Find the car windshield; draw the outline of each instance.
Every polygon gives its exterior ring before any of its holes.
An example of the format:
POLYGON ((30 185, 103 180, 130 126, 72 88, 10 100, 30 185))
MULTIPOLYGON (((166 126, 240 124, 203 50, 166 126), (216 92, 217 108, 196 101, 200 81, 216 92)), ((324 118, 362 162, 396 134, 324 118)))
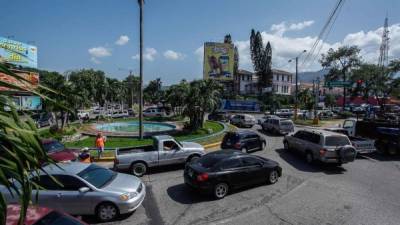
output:
POLYGON ((57 141, 52 141, 50 142, 45 143, 44 142, 43 147, 47 153, 51 153, 61 151, 65 149, 65 146, 61 143, 57 141))
POLYGON ((325 138, 325 145, 328 146, 339 146, 350 145, 350 142, 347 137, 343 136, 329 136, 325 138))
POLYGON ((288 121, 282 121, 281 120, 280 125, 285 126, 291 126, 292 124, 292 122, 288 121))
POLYGON ((32 225, 80 225, 83 224, 76 220, 71 217, 67 216, 56 211, 53 211, 48 214, 32 225))
POLYGON ((221 160, 224 158, 224 155, 214 154, 208 154, 210 155, 205 155, 198 160, 197 163, 201 165, 203 167, 209 169, 207 168, 211 168, 221 160))
POLYGON ((79 173, 77 175, 85 180, 97 188, 101 188, 105 186, 113 180, 117 174, 117 173, 114 172, 108 169, 98 166, 94 164, 91 164, 91 165, 79 173))

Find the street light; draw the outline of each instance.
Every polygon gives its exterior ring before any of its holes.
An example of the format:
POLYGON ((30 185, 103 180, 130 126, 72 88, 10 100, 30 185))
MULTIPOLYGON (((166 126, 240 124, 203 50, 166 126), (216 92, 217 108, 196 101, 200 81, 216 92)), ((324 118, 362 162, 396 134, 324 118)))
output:
MULTIPOLYGON (((295 60, 296 65, 295 80, 296 84, 295 82, 295 107, 294 116, 294 120, 297 120, 298 103, 298 59, 302 54, 306 52, 306 50, 303 50, 299 55, 294 58, 295 60)), ((293 61, 293 59, 291 59, 288 61, 289 63, 293 61)))
POLYGON ((142 140, 143 138, 143 8, 144 0, 138 0, 138 2, 140 10, 140 21, 139 19, 140 25, 140 54, 140 77, 139 84, 140 82, 139 99, 139 139, 142 140))

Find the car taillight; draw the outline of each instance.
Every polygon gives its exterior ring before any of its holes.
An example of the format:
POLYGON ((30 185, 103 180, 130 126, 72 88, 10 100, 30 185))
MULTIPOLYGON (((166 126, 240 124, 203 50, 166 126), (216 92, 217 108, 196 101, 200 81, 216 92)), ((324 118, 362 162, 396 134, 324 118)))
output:
POLYGON ((208 180, 208 174, 207 173, 203 173, 197 176, 197 181, 202 182, 208 180))
POLYGON ((320 155, 320 156, 324 156, 325 155, 327 150, 326 149, 322 149, 319 151, 320 155))
POLYGON ((238 142, 234 144, 234 147, 238 149, 241 147, 241 143, 239 142, 238 142))

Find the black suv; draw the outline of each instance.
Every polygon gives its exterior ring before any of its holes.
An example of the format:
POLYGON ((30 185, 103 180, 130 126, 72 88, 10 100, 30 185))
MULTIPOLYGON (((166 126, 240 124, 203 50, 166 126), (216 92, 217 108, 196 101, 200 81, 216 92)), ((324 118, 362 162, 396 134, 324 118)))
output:
POLYGON ((229 120, 229 115, 225 112, 214 112, 208 115, 208 120, 217 121, 228 122, 229 120))
POLYGON ((231 132, 226 133, 221 144, 221 148, 224 149, 235 149, 240 150, 244 152, 248 152, 254 150, 262 150, 265 148, 266 144, 266 140, 256 133, 256 132, 245 130, 241 131, 231 132))

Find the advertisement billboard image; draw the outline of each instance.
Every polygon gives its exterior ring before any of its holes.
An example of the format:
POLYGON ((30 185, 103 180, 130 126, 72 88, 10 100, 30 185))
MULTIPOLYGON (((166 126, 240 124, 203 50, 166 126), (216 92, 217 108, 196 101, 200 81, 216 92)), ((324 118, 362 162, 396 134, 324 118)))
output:
POLYGON ((0 37, 0 58, 8 63, 18 66, 20 66, 32 68, 37 68, 37 48, 38 47, 27 44, 9 39, 2 37, 0 37))
MULTIPOLYGON (((6 74, 0 72, 0 80, 17 86, 22 87, 26 89, 36 89, 39 83, 39 74, 34 72, 27 72, 15 70, 12 71, 17 75, 21 76, 23 78, 29 82, 18 80, 17 79, 6 74)), ((8 87, 0 86, 0 91, 18 91, 8 88, 8 87)))
POLYGON ((224 100, 226 99, 222 100, 221 105, 220 111, 229 111, 248 112, 260 112, 261 109, 260 106, 259 102, 255 100, 224 100))
POLYGON ((42 109, 42 105, 41 98, 38 96, 21 96, 21 109, 24 110, 40 110, 42 109))
POLYGON ((203 78, 206 79, 231 80, 233 79, 234 61, 234 49, 233 44, 208 42, 204 44, 204 57, 203 74, 203 78))

